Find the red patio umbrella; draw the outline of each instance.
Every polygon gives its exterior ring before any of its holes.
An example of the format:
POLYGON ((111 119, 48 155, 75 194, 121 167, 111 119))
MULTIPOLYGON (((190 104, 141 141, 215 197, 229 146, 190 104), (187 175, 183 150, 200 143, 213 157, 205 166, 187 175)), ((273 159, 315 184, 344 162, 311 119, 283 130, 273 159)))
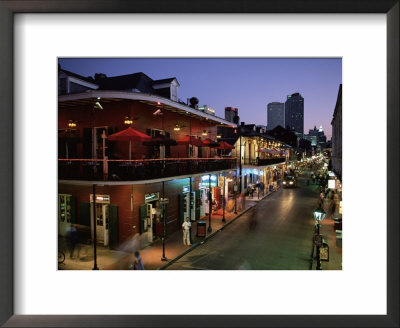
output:
POLYGON ((199 147, 203 146, 203 145, 202 141, 192 136, 191 137, 187 136, 186 137, 176 140, 179 145, 188 145, 190 144, 199 147))
POLYGON ((108 136, 108 140, 115 141, 129 141, 129 160, 131 160, 131 142, 134 141, 142 141, 142 142, 146 141, 150 141, 152 138, 149 136, 130 127, 126 129, 110 135, 108 136))
POLYGON ((214 147, 218 147, 219 145, 219 143, 209 138, 208 138, 203 141, 202 142, 203 146, 212 148, 214 147))
POLYGON ((235 147, 224 141, 220 141, 219 144, 220 145, 217 147, 215 148, 220 149, 234 149, 235 147))
MULTIPOLYGON (((209 138, 206 139, 202 141, 203 147, 205 147, 214 148, 219 146, 219 143, 209 138)), ((209 158, 210 156, 211 150, 209 150, 208 155, 209 158)))

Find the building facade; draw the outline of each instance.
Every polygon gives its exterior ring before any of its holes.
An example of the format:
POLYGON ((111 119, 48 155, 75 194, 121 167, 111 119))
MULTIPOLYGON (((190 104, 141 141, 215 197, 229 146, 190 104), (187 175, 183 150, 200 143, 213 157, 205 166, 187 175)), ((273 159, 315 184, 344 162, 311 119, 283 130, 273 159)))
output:
MULTIPOLYGON (((114 84, 98 83, 99 87, 76 93, 61 92, 58 99, 58 174, 58 219, 59 235, 64 235, 68 227, 74 223, 81 227, 80 231, 87 231, 86 240, 92 240, 96 228, 97 242, 107 247, 116 248, 135 233, 139 232, 142 248, 162 235, 164 220, 168 234, 180 229, 185 216, 195 221, 208 214, 209 195, 221 205, 223 197, 229 198, 229 177, 236 174, 236 159, 231 157, 215 158, 219 151, 202 143, 209 138, 216 141, 217 126, 235 128, 236 124, 176 101, 177 93, 171 90, 178 85, 173 78, 154 84, 141 73, 129 75, 126 83, 126 76, 122 77, 123 83, 114 77, 114 84), (115 141, 109 136, 133 130, 140 138, 128 140, 124 137, 115 141), (119 84, 124 90, 110 90, 119 84), (140 91, 150 87, 154 88, 145 93, 140 91)), ((66 76, 60 73, 59 78, 66 76)))
POLYGON ((332 152, 331 156, 332 162, 332 166, 333 170, 341 181, 342 177, 342 84, 340 84, 336 103, 334 111, 333 118, 331 122, 332 128, 332 137, 331 141, 332 145, 332 152))
POLYGON ((239 115, 238 110, 238 108, 232 107, 225 107, 225 120, 233 123, 234 121, 234 117, 238 115, 239 115))
POLYGON ((299 93, 295 93, 291 95, 288 95, 285 104, 285 128, 289 127, 289 129, 294 131, 302 137, 304 133, 304 99, 299 93))
POLYGON ((267 105, 267 130, 271 130, 280 125, 281 127, 285 127, 285 122, 284 124, 285 116, 285 105, 284 103, 276 102, 272 102, 267 105))

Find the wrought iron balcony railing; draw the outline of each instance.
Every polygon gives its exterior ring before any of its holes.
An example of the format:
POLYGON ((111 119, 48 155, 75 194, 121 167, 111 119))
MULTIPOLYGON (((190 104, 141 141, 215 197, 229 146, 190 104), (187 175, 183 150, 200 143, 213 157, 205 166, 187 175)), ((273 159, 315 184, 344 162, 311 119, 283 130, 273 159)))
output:
POLYGON ((125 181, 148 180, 160 178, 186 175, 204 173, 221 170, 236 169, 237 158, 168 158, 166 159, 122 160, 84 159, 59 159, 58 168, 58 178, 62 180, 116 181, 125 181))
POLYGON ((286 159, 285 157, 273 157, 269 158, 262 159, 258 158, 244 158, 244 165, 264 166, 277 164, 284 163, 286 159))

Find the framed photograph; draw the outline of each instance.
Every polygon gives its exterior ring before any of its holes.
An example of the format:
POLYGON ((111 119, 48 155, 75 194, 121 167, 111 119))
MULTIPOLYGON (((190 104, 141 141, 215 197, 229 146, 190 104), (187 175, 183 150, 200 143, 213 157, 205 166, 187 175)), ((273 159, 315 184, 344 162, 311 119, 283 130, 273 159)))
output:
MULTIPOLYGON (((6 327, 16 326, 127 327, 166 326, 188 327, 203 326, 291 327, 310 326, 399 327, 398 249, 399 145, 399 1, 308 1, 288 0, 279 2, 234 0, 229 2, 141 1, 15 1, 1 0, 0 5, 0 63, 1 157, 0 278, 0 324, 6 327), (57 215, 57 166, 53 151, 57 149, 57 122, 57 64, 59 58, 78 57, 119 57, 185 58, 189 57, 222 58, 278 58, 342 58, 344 119, 343 189, 346 194, 340 208, 346 217, 343 238, 343 271, 253 270, 231 272, 222 270, 208 271, 145 271, 133 276, 131 271, 57 271, 53 259, 57 243, 55 219, 57 215), (324 295, 324 302, 315 302, 315 294, 324 295)), ((332 249, 322 254, 322 260, 333 258, 332 249)), ((65 150, 67 158, 73 148, 65 150)), ((65 191, 63 201, 68 204, 65 191)))

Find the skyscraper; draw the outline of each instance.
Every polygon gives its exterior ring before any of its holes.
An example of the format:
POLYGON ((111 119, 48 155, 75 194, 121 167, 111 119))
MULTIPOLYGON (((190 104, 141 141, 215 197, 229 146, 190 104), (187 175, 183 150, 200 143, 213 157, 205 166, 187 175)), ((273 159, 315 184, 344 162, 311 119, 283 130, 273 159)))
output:
POLYGON ((230 122, 234 122, 233 119, 237 114, 238 116, 238 109, 233 107, 225 107, 225 120, 229 121, 230 122))
POLYGON ((291 95, 288 95, 285 104, 285 128, 288 127, 296 132, 300 134, 304 134, 304 99, 299 93, 295 93, 291 95))
POLYGON ((284 114, 284 103, 276 102, 272 102, 267 105, 267 129, 270 130, 274 129, 275 127, 279 125, 284 128, 285 128, 284 119, 285 115, 284 114))

